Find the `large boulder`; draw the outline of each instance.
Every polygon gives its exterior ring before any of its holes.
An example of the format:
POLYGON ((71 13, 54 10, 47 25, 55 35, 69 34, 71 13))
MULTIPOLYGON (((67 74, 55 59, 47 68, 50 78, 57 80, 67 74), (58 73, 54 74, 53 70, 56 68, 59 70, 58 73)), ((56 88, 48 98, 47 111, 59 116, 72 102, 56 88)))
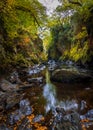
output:
POLYGON ((77 70, 69 69, 58 69, 54 71, 53 71, 51 75, 51 80, 56 82, 71 83, 88 82, 91 81, 93 79, 91 75, 85 72, 81 72, 77 70))

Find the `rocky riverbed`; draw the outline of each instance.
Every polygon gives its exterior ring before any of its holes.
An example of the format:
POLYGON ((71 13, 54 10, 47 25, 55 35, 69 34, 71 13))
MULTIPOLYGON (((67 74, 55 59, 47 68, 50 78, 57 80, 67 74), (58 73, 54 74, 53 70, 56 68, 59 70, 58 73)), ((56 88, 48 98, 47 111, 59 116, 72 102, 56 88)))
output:
POLYGON ((89 70, 87 70, 79 69, 73 66, 66 66, 65 67, 63 63, 56 63, 55 61, 51 61, 45 64, 37 65, 36 65, 32 67, 28 68, 15 69, 14 71, 7 76, 4 76, 0 78, 0 130, 92 130, 93 128, 93 95, 92 97, 93 89, 93 82, 92 75, 89 70))

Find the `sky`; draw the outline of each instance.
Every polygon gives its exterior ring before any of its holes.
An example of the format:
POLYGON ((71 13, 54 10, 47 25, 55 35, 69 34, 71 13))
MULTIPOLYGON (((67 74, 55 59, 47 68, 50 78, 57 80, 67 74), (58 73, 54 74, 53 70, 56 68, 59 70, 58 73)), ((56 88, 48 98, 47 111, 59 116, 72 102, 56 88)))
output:
POLYGON ((47 13, 50 15, 53 11, 59 4, 58 0, 39 0, 39 2, 40 2, 45 6, 47 7, 47 13))

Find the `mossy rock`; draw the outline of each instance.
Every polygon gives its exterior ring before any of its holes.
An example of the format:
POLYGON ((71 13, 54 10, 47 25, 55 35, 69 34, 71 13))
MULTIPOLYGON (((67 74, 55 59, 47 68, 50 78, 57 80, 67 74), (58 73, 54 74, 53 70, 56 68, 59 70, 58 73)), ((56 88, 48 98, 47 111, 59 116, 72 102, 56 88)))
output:
POLYGON ((51 76, 51 80, 56 82, 69 83, 78 83, 85 82, 89 82, 93 80, 92 76, 86 73, 80 72, 75 70, 67 69, 68 70, 62 69, 58 69, 56 70, 53 72, 52 72, 51 76))

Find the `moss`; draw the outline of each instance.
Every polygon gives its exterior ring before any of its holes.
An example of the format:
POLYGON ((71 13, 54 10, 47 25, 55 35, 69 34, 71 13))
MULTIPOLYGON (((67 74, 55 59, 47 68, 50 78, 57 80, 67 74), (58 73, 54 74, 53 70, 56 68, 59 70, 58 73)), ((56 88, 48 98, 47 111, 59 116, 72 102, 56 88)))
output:
POLYGON ((81 61, 82 64, 84 64, 88 61, 90 60, 91 54, 90 56, 88 52, 89 50, 88 43, 87 40, 84 44, 84 45, 81 49, 80 44, 81 43, 78 43, 72 46, 72 49, 71 47, 70 51, 65 50, 67 51, 65 51, 63 56, 62 59, 70 59, 74 61, 75 62, 81 61))

